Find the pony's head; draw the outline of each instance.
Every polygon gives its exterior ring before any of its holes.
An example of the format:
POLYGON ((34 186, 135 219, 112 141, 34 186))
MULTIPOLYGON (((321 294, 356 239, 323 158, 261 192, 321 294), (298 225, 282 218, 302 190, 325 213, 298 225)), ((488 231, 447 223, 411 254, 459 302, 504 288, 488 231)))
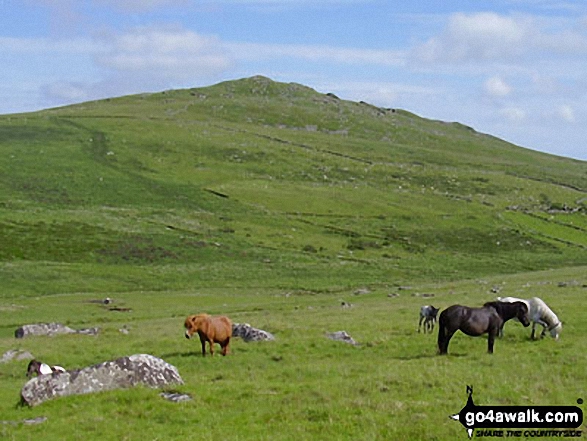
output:
POLYGON ((528 317, 529 310, 527 304, 523 302, 518 302, 513 303, 517 306, 517 311, 516 318, 521 322, 524 327, 528 327, 530 325, 530 321, 528 317))
POLYGON ((209 317, 207 314, 199 314, 197 315, 191 315, 187 317, 185 321, 184 326, 186 328, 185 335, 186 338, 189 339, 196 333, 201 329, 201 325, 206 318, 209 317))
POLYGON ((563 323, 559 322, 554 325, 548 328, 548 329, 550 333, 551 337, 558 341, 560 334, 560 333, 562 330, 562 324, 563 323))
POLYGON ((26 373, 27 378, 31 378, 34 374, 39 374, 40 367, 42 363, 34 359, 32 360, 31 360, 27 368, 27 375, 26 373))

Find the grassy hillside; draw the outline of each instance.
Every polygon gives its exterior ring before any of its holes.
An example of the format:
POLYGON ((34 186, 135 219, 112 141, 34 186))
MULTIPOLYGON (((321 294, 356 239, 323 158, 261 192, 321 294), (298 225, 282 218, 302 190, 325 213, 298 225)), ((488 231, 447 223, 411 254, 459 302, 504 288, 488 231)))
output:
POLYGON ((465 385, 474 384, 476 404, 573 405, 583 396, 587 359, 583 348, 587 322, 583 309, 587 262, 587 163, 544 154, 517 147, 459 124, 426 120, 408 112, 347 101, 295 84, 283 84, 256 77, 203 88, 137 95, 0 118, 0 355, 11 349, 27 350, 43 361, 73 369, 135 353, 151 353, 177 366, 186 384, 177 389, 194 397, 189 403, 170 404, 153 391, 143 388, 55 400, 32 409, 15 407, 24 378, 27 361, 0 363, 0 439, 87 440, 202 439, 289 440, 466 439, 465 430, 447 417, 465 406, 465 385), (544 298, 565 323, 561 341, 528 342, 529 330, 510 323, 493 356, 485 355, 487 341, 456 334, 445 358, 436 356, 436 335, 416 334, 419 307, 427 302, 443 308, 455 303, 478 305, 495 297, 495 290, 507 295, 544 298), (182 338, 184 316, 202 311, 227 314, 236 322, 246 322, 276 334, 277 342, 250 344, 235 340, 231 357, 200 358, 199 344, 182 338), (14 330, 24 323, 59 321, 74 328, 101 327, 98 337, 75 335, 14 340, 14 330), (324 334, 345 329, 361 344, 355 347, 328 340, 324 334), (113 311, 93 301, 109 296, 124 311, 113 311), (24 419, 47 417, 40 425, 23 424, 24 419))
POLYGON ((587 163, 525 150, 459 124, 426 120, 404 111, 345 101, 296 84, 280 84, 259 76, 200 89, 180 90, 111 99, 27 114, 0 117, 0 274, 5 282, 4 295, 30 295, 77 291, 116 291, 136 287, 151 290, 200 286, 259 286, 332 291, 362 284, 401 284, 415 279, 440 280, 586 264, 587 163))

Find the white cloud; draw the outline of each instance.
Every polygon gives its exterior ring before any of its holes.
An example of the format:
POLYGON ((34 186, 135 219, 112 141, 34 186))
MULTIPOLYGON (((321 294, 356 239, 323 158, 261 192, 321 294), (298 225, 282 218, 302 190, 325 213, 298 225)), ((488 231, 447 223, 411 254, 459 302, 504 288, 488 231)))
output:
POLYGON ((532 33, 532 28, 528 20, 502 16, 495 13, 480 13, 469 15, 457 13, 451 16, 443 32, 439 35, 431 38, 425 43, 417 47, 414 54, 420 60, 426 62, 459 62, 473 60, 492 60, 510 58, 523 52, 528 35, 532 33))
POLYGON ((331 62, 345 64, 359 64, 393 66, 400 66, 405 64, 405 53, 401 51, 335 47, 323 45, 296 45, 274 44, 228 43, 224 46, 231 51, 234 57, 242 60, 251 61, 285 57, 302 59, 308 61, 331 62))
POLYGON ((527 115, 523 109, 516 107, 507 107, 500 110, 499 113, 509 121, 515 123, 519 123, 525 120, 527 115))
POLYGON ((99 5, 103 5, 127 12, 136 13, 144 12, 164 7, 183 7, 189 5, 189 0, 94 0, 95 3, 99 5))
POLYGON ((70 82, 57 82, 42 87, 42 94, 48 101, 53 102, 67 103, 80 102, 89 99, 89 93, 88 95, 87 85, 82 83, 70 82))
POLYGON ((579 55, 587 55, 587 36, 584 29, 580 29, 576 22, 522 15, 502 15, 491 11, 471 14, 456 13, 449 16, 445 28, 439 33, 413 49, 412 55, 415 60, 426 63, 509 62, 518 64, 522 61, 534 61, 548 54, 554 56, 579 55))
POLYGON ((503 79, 497 76, 495 76, 488 79, 484 84, 484 89, 486 93, 490 96, 495 97, 504 97, 508 95, 512 92, 512 87, 506 83, 503 79))
POLYGON ((100 44, 87 38, 63 39, 37 38, 26 38, 0 37, 0 53, 33 54, 45 54, 49 53, 58 54, 85 54, 96 53, 101 51, 105 48, 100 44))
POLYGON ((569 123, 573 123, 576 121, 574 109, 571 106, 567 105, 562 105, 557 108, 557 115, 565 121, 569 123))
POLYGON ((216 75, 220 74, 231 67, 233 62, 222 46, 221 41, 215 37, 203 36, 194 32, 178 28, 168 28, 147 27, 135 29, 127 33, 110 35, 103 40, 103 44, 108 48, 104 53, 96 57, 96 62, 101 66, 120 73, 133 73, 137 72, 162 79, 182 81, 216 75))
MULTIPOLYGON (((91 0, 87 3, 102 7, 107 7, 127 12, 137 13, 150 11, 158 8, 174 6, 184 6, 189 5, 190 0, 91 0)), ((34 4, 39 4, 51 8, 52 11, 62 17, 66 17, 72 14, 78 15, 83 6, 83 2, 76 0, 25 0, 29 3, 34 4)))

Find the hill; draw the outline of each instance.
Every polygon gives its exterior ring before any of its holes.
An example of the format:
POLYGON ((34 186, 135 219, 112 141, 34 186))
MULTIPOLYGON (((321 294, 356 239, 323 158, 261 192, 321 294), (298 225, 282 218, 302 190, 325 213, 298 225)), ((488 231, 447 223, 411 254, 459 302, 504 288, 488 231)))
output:
POLYGON ((5 295, 34 295, 61 292, 111 292, 131 290, 157 291, 198 287, 275 287, 307 291, 335 291, 357 286, 396 286, 415 280, 439 281, 587 264, 587 163, 523 149, 457 123, 426 120, 402 109, 385 109, 361 102, 352 102, 299 85, 278 83, 263 77, 253 77, 209 87, 121 97, 31 113, 0 117, 0 269, 5 295))

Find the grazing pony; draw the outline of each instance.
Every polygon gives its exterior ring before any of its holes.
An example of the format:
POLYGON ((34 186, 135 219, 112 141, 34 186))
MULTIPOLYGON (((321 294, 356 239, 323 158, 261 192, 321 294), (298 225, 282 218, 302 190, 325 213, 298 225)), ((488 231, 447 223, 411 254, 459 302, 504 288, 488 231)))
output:
POLYGON ((447 354, 449 341, 458 329, 470 336, 479 336, 486 333, 488 334, 488 353, 493 353, 493 348, 495 339, 503 322, 503 320, 497 312, 495 308, 489 307, 474 308, 458 305, 453 305, 442 311, 439 317, 438 345, 439 355, 447 354))
POLYGON ((420 312, 420 316, 418 330, 419 334, 421 327, 423 321, 424 323, 424 333, 433 331, 437 316, 440 308, 436 308, 431 305, 426 305, 421 307, 420 312))
POLYGON ((207 314, 189 315, 185 321, 185 329, 186 327, 185 337, 189 339, 193 334, 198 333, 202 347, 202 355, 206 356, 206 342, 209 343, 210 354, 214 356, 214 343, 220 344, 223 357, 228 353, 230 340, 232 336, 232 323, 229 318, 222 316, 213 317, 207 314))
POLYGON ((499 301, 508 303, 520 301, 527 304, 529 312, 528 315, 531 322, 532 320, 532 326, 531 339, 535 340, 535 328, 537 323, 544 327, 541 333, 541 339, 545 336, 547 329, 553 338, 557 341, 562 330, 562 324, 555 313, 548 307, 544 301, 537 297, 525 300, 512 297, 497 297, 499 301))
POLYGON ((525 327, 529 326, 528 313, 529 312, 528 305, 524 302, 518 301, 514 302, 490 301, 492 302, 487 302, 482 306, 487 307, 493 307, 501 317, 503 321, 499 331, 499 336, 503 337, 503 327, 508 320, 515 318, 521 322, 525 327))
POLYGON ((63 373, 67 371, 61 366, 50 366, 45 363, 41 362, 37 360, 33 359, 29 364, 27 368, 27 375, 26 373, 27 378, 31 378, 35 373, 37 376, 41 375, 57 373, 63 373))

